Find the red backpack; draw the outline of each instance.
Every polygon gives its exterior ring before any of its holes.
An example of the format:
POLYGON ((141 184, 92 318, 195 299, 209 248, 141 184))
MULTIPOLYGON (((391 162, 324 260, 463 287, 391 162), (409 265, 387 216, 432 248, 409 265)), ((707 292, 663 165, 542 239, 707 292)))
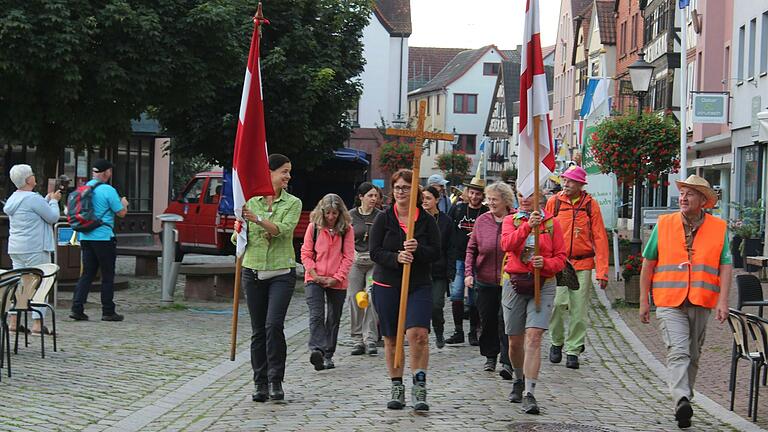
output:
POLYGON ((104 183, 98 182, 92 186, 85 184, 79 187, 69 195, 67 204, 68 222, 74 231, 81 232, 89 232, 105 224, 101 219, 104 215, 103 213, 100 217, 96 217, 93 202, 94 192, 96 188, 104 183))

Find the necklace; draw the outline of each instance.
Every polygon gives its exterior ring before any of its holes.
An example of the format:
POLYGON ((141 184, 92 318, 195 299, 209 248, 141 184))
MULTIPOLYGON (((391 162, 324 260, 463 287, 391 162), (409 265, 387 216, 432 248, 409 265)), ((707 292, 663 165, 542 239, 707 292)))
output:
POLYGON ((373 208, 367 212, 364 212, 362 206, 361 206, 359 207, 358 208, 358 213, 362 216, 367 216, 371 214, 373 212, 373 208))

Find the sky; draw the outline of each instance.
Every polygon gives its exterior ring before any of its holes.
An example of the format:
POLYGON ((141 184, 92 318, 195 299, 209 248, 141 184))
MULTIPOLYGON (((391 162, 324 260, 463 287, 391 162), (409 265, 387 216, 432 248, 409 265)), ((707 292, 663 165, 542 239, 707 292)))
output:
MULTIPOLYGON (((522 44, 524 26, 525 0, 410 0, 413 31, 409 39, 409 46, 430 47, 478 48, 490 44, 494 44, 501 49, 514 49, 517 44, 522 44)), ((560 0, 540 0, 541 19, 540 23, 542 46, 554 45, 556 39, 560 5, 560 0)))

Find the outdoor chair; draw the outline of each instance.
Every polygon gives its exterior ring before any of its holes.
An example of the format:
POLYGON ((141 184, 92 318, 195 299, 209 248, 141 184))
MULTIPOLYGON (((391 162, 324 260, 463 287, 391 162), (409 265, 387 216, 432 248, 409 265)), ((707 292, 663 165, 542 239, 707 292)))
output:
POLYGON ((754 376, 751 378, 754 382, 755 391, 752 409, 751 408, 753 421, 757 422, 757 412, 759 396, 759 390, 760 372, 763 371, 764 378, 768 367, 768 321, 755 315, 747 314, 747 323, 750 330, 755 339, 756 345, 756 349, 760 356, 760 363, 754 372, 754 376))
MULTIPOLYGON (((55 307, 48 302, 49 296, 56 282, 60 268, 57 264, 49 263, 34 266, 44 272, 42 282, 32 297, 30 304, 31 307, 44 308, 50 310, 51 314, 53 345, 54 352, 57 352, 57 339, 56 322, 55 307)), ((39 314, 41 323, 41 333, 42 357, 45 358, 44 339, 46 328, 43 314, 38 309, 32 309, 33 314, 39 314)))
MULTIPOLYGON (((33 311, 36 312, 30 304, 35 293, 42 283, 44 274, 42 270, 32 267, 9 270, 0 274, 0 281, 18 276, 21 278, 20 286, 16 291, 14 302, 10 310, 17 313, 17 326, 15 334, 15 338, 14 353, 18 353, 18 346, 19 330, 22 314, 24 319, 24 344, 26 348, 29 344, 28 321, 28 313, 33 311)), ((44 357, 44 347, 41 343, 42 353, 44 357)))
MULTIPOLYGON (((20 276, 15 276, 0 280, 0 370, 4 365, 3 349, 5 346, 5 354, 7 359, 8 375, 10 378, 11 374, 10 341, 10 331, 8 323, 8 313, 15 298, 16 290, 21 280, 20 276)), ((2 375, 0 372, 0 381, 2 375)))
POLYGON ((737 349, 731 360, 731 369, 730 374, 729 389, 731 393, 730 406, 730 410, 733 411, 734 407, 736 380, 738 361, 742 359, 750 360, 751 366, 751 374, 749 395, 748 402, 748 416, 751 416, 752 410, 753 393, 756 384, 759 384, 759 379, 755 378, 756 371, 762 363, 761 353, 750 351, 750 339, 754 342, 748 330, 746 314, 732 308, 729 311, 728 320, 737 349))
POLYGON ((764 300, 762 284, 760 280, 757 276, 750 274, 744 274, 736 276, 737 294, 738 292, 736 309, 741 310, 747 306, 754 306, 758 307, 758 315, 763 318, 763 307, 768 306, 768 302, 764 300))

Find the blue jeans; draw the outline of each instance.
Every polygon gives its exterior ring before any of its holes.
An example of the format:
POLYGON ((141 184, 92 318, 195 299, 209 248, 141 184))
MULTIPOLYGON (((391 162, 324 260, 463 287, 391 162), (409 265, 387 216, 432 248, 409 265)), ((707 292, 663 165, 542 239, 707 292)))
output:
POLYGON ((450 292, 450 297, 452 301, 464 301, 467 306, 475 306, 475 291, 474 287, 470 287, 468 291, 468 296, 465 300, 464 293, 464 278, 465 264, 464 260, 456 260, 456 275, 451 285, 450 292))

